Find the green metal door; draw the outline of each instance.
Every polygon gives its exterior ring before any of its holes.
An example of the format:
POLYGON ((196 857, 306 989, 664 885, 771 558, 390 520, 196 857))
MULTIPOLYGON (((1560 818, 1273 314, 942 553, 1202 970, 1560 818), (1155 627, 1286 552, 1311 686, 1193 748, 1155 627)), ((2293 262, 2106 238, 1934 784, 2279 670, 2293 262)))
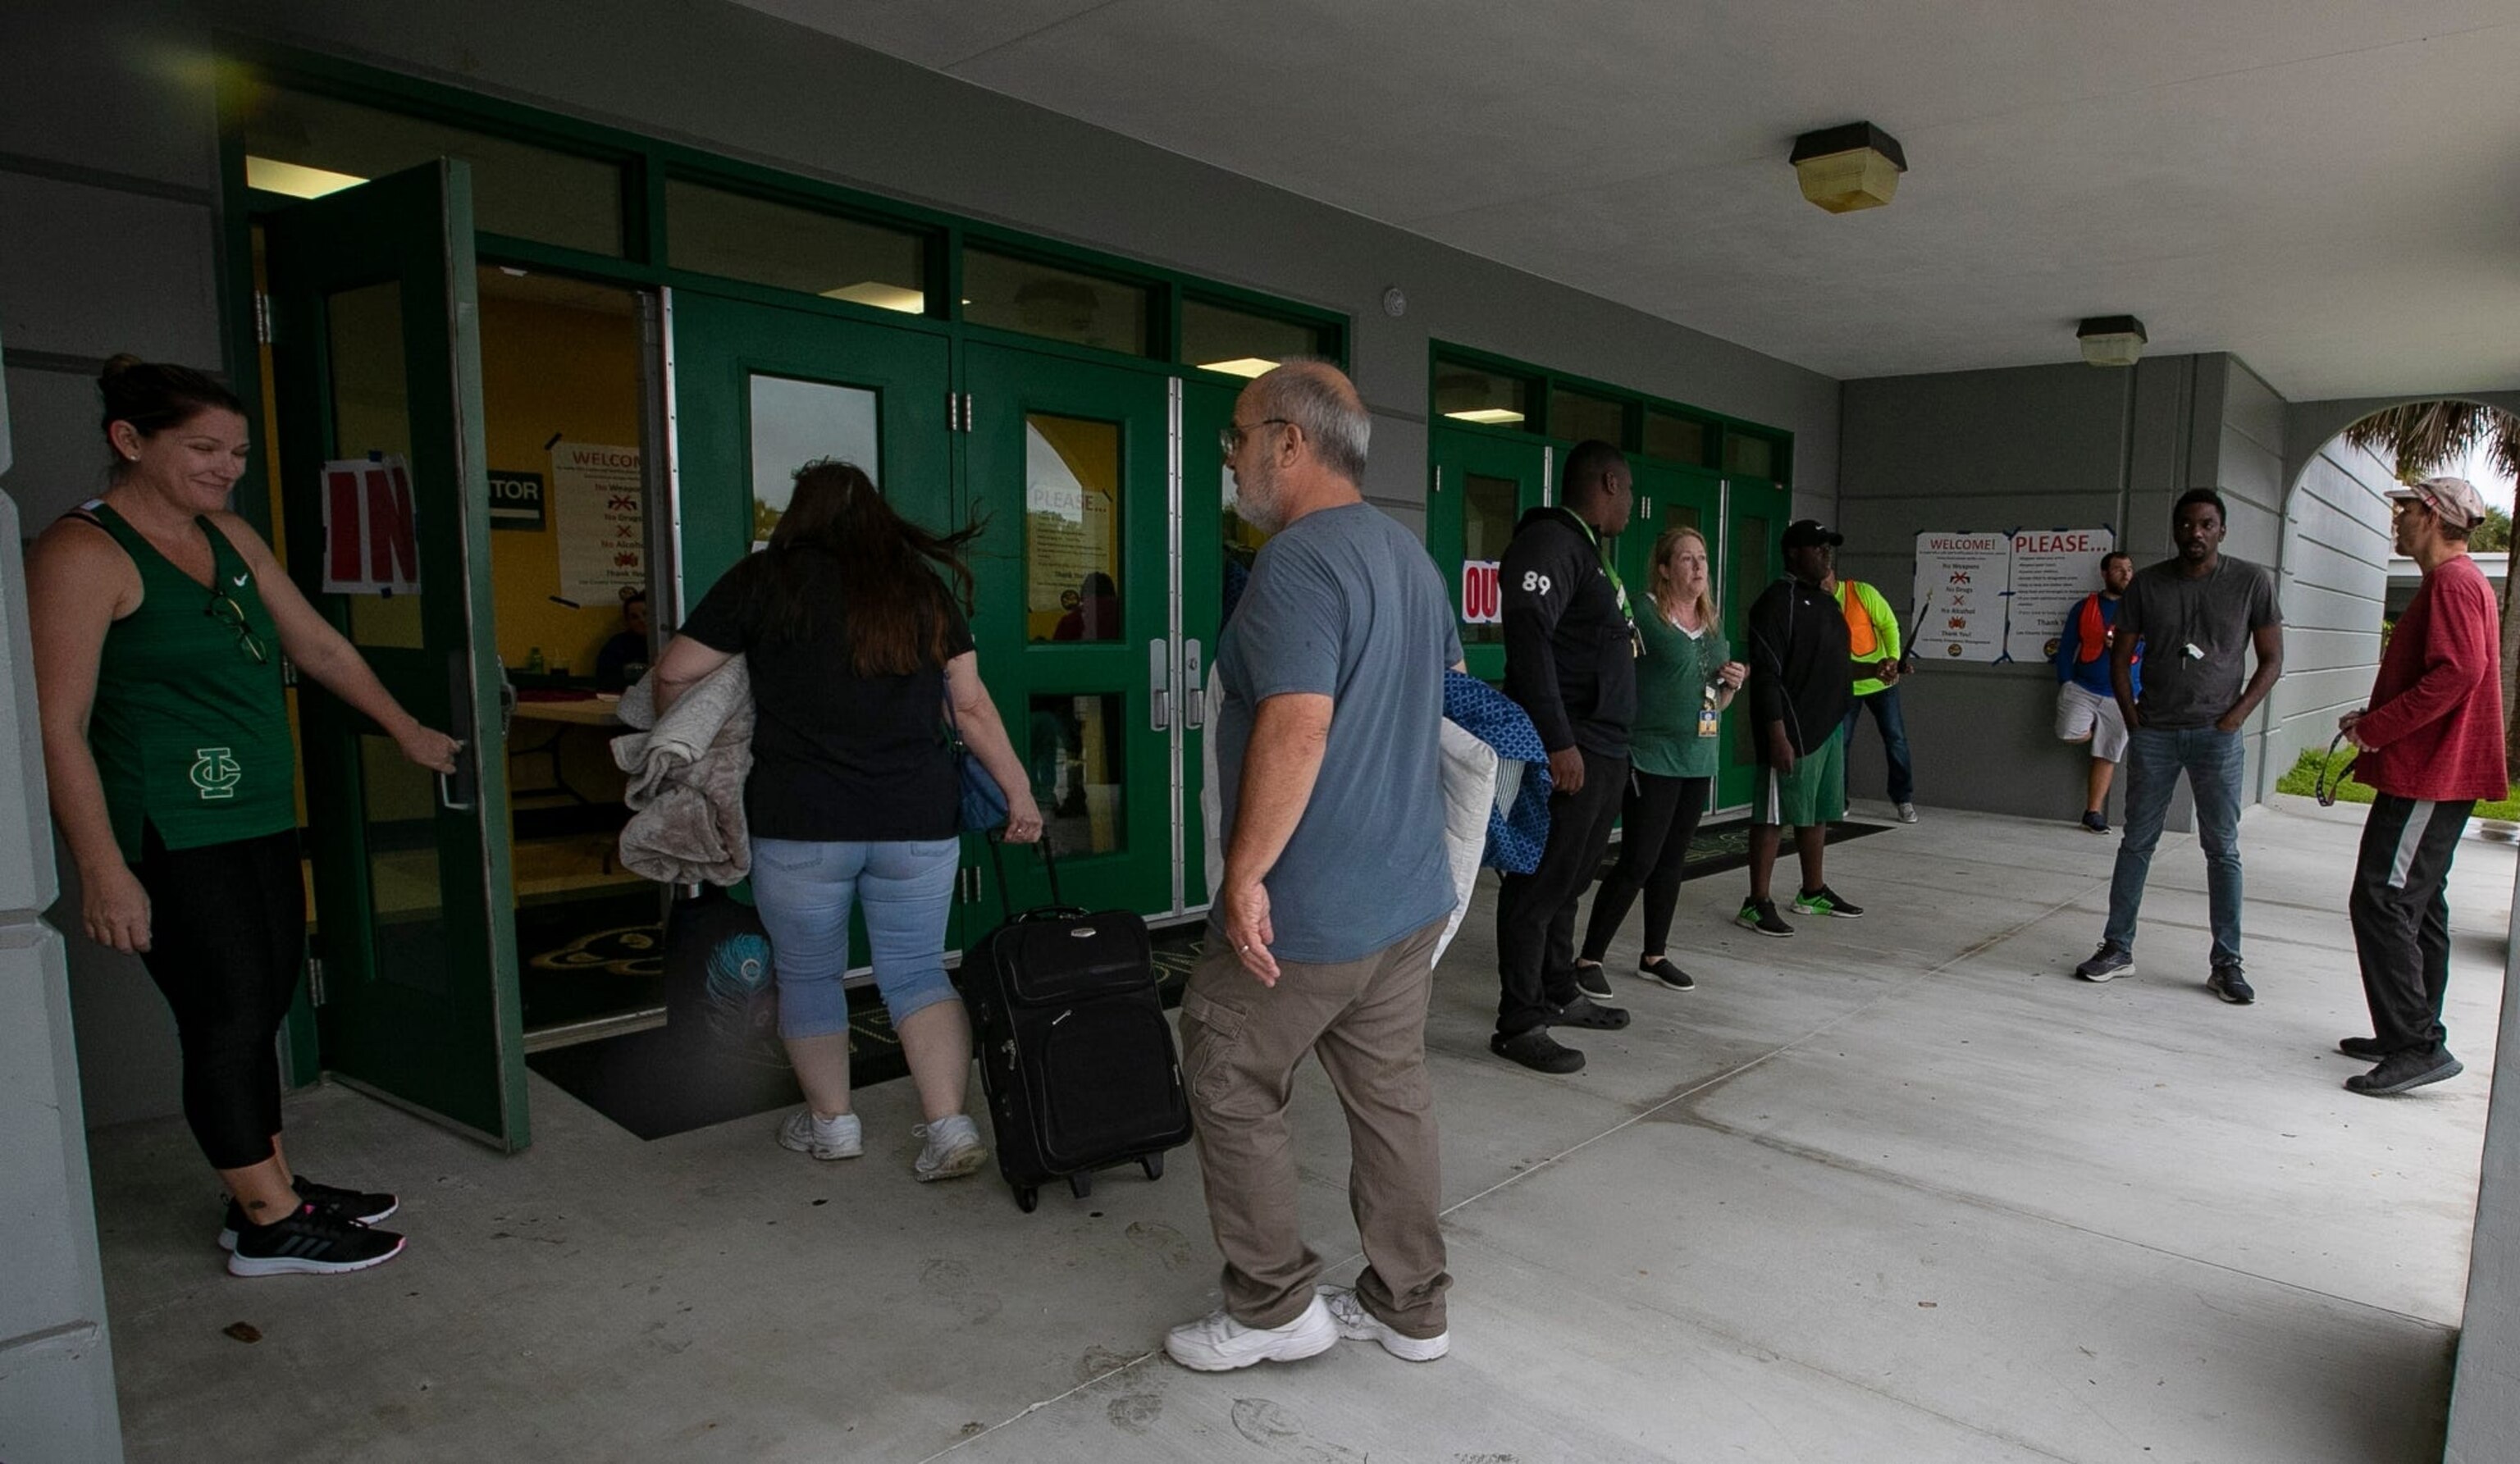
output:
POLYGON ((528 1143, 520 1006, 513 931, 505 761, 494 647, 471 177, 465 163, 442 160, 273 214, 266 235, 289 565, 301 590, 349 638, 396 699, 424 724, 446 729, 465 743, 456 776, 442 778, 410 765, 370 722, 319 690, 300 692, 300 732, 323 975, 319 1024, 323 1065, 338 1075, 512 1151, 528 1143), (408 524, 419 588, 391 596, 325 594, 327 503, 355 514, 365 502, 371 523, 408 524), (367 496, 364 469, 329 472, 326 465, 373 459, 387 474, 382 504, 367 496), (389 467, 407 463, 407 513, 396 508, 389 467))
MULTIPOLYGON (((1729 634, 1738 659, 1750 662, 1745 621, 1750 604, 1782 572, 1781 536, 1790 515, 1790 493, 1766 480, 1734 477, 1724 482, 1724 543, 1720 549, 1719 587, 1729 634)), ((1746 704, 1736 699, 1736 711, 1728 717, 1726 761, 1718 782, 1716 804, 1723 809, 1745 808, 1751 800, 1754 763, 1746 704)))
POLYGON ((1503 635, 1495 573, 1522 512, 1545 504, 1552 454, 1545 443, 1493 434, 1437 427, 1429 433, 1430 482, 1426 535, 1427 550, 1451 586, 1468 672, 1492 684, 1503 682, 1505 666, 1503 635))
MULTIPOLYGON (((969 511, 990 525, 974 547, 980 610, 972 623, 981 668, 1031 778, 1060 859, 1061 893, 1070 904, 1165 915, 1174 909, 1187 829, 1180 818, 1182 734, 1187 714, 1174 616, 1181 588, 1175 577, 1176 464, 1181 441, 1174 383, 1162 376, 999 346, 971 346, 963 363, 968 395, 966 492, 969 511)), ((1017 906, 1049 898, 1035 860, 1008 864, 1017 906)))
POLYGON ((1264 537, 1231 510, 1235 490, 1218 437, 1231 421, 1238 388, 1192 379, 1183 383, 1183 478, 1178 563, 1182 593, 1181 617, 1183 683, 1192 698, 1184 705, 1182 747, 1182 819, 1184 829, 1180 909, 1186 912, 1207 908, 1212 872, 1205 853, 1209 832, 1204 817, 1205 707, 1198 693, 1208 681, 1228 599, 1238 595, 1264 537))

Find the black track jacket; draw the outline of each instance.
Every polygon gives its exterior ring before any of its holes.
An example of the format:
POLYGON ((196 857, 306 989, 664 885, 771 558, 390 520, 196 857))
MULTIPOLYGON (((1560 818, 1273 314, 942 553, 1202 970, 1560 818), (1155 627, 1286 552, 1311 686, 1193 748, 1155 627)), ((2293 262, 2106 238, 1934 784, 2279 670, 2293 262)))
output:
POLYGON ((1575 746, 1604 756, 1627 756, 1637 702, 1633 633, 1587 527, 1570 510, 1552 507, 1532 510, 1521 518, 1501 565, 1501 603, 1507 658, 1504 690, 1531 716, 1545 748, 1553 752, 1575 746))

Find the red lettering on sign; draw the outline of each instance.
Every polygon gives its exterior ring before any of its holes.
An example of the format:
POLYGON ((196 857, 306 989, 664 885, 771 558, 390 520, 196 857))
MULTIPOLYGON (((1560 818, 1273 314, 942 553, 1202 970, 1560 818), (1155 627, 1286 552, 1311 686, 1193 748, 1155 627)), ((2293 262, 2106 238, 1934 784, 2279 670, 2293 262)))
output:
POLYGON ((403 584, 416 583, 419 577, 411 488, 406 471, 399 465, 371 466, 365 473, 370 563, 375 581, 403 584))
POLYGON ((1501 597, 1500 566, 1494 563, 1465 562, 1463 566, 1462 617, 1466 624, 1494 623, 1499 617, 1501 597))
POLYGON ((345 582, 363 579, 359 549, 359 475, 347 470, 333 470, 326 475, 330 532, 326 551, 330 565, 328 576, 333 580, 345 582))

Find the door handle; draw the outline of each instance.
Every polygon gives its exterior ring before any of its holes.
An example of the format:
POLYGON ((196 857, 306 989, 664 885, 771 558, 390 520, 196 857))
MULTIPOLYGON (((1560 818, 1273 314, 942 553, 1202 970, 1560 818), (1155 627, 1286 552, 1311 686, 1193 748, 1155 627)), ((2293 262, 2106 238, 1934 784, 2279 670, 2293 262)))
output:
POLYGON ((1186 730, 1197 730, 1203 727, 1205 684, 1201 644, 1196 639, 1185 640, 1183 653, 1183 719, 1186 730))
POLYGON ((470 742, 458 741, 457 746, 457 766, 455 772, 435 774, 438 800, 441 808, 449 812, 470 813, 474 810, 477 796, 477 778, 470 742))
MULTIPOLYGON (((472 737, 457 738, 455 772, 435 774, 439 806, 448 812, 471 813, 475 809, 478 792, 478 763, 472 737)), ((450 722, 456 732, 473 732, 472 670, 470 647, 448 654, 450 722)))
POLYGON ((1172 672, 1170 646, 1166 638, 1156 638, 1148 642, 1149 667, 1150 716, 1149 731, 1168 731, 1172 725, 1171 700, 1171 678, 1172 672))

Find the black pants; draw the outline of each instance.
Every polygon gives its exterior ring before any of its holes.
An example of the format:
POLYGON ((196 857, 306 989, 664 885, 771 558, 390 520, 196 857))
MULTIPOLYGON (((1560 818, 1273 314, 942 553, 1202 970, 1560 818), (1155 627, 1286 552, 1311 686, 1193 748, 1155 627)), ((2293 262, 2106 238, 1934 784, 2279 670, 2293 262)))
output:
POLYGON ((2381 794, 2375 797, 2362 836, 2348 908, 2375 1038, 2386 1050, 2431 1052, 2444 1049, 2447 1033, 2440 1020, 2449 974, 2450 943, 2446 886, 2456 845, 2474 801, 2437 802, 2381 794))
POLYGON ((1502 990, 1497 1031, 1508 1037, 1546 1024, 1554 1006, 1571 1001, 1579 993, 1573 977, 1574 923, 1581 897, 1597 873, 1620 807, 1630 766, 1627 757, 1583 750, 1585 780, 1581 790, 1571 795, 1553 790, 1550 799, 1551 827, 1541 861, 1532 874, 1506 874, 1499 897, 1497 933, 1502 990))
POLYGON ((221 1170, 244 1169, 272 1157, 272 1136, 281 1131, 281 1078, 275 1040, 293 998, 304 960, 304 895, 295 831, 171 852, 165 850, 154 825, 146 830, 142 863, 135 869, 152 904, 152 949, 141 957, 176 1018, 183 1056, 182 1107, 208 1163, 221 1170))
POLYGON ((1599 963, 1642 888, 1645 898, 1643 953, 1665 954, 1689 848, 1708 797, 1711 777, 1668 777, 1636 771, 1624 795, 1621 817, 1621 851, 1618 863, 1596 895, 1582 953, 1584 959, 1599 963))

